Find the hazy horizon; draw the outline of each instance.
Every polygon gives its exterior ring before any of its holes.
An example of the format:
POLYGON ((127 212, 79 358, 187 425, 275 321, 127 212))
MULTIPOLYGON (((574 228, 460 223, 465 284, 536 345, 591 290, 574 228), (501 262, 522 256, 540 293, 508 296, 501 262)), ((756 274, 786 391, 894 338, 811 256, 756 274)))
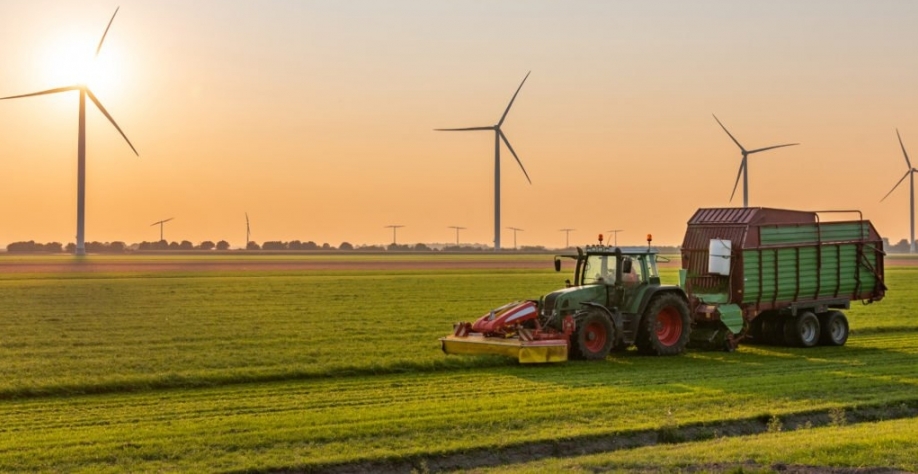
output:
MULTIPOLYGON (((742 183, 729 203, 741 153, 712 117, 713 112, 747 149, 799 141, 800 145, 749 156, 750 206, 811 210, 859 209, 892 244, 909 237, 909 183, 879 202, 907 170, 895 129, 918 166, 918 65, 913 50, 918 41, 918 3, 907 1, 732 2, 728 1, 569 2, 279 1, 119 2, 43 0, 0 4, 6 24, 0 31, 0 98, 70 85, 80 80, 73 73, 90 59, 112 13, 121 5, 88 83, 140 153, 139 159, 97 109, 87 106, 86 241, 158 241, 160 219, 176 218, 165 226, 165 240, 243 242, 248 212, 254 242, 311 240, 321 244, 388 245, 392 240, 391 224, 400 224, 398 243, 456 242, 454 226, 462 226, 461 243, 492 244, 494 133, 437 133, 432 129, 494 125, 527 71, 532 72, 502 127, 533 181, 530 185, 506 148, 502 148, 502 247, 513 247, 512 227, 519 227, 518 246, 562 247, 569 227, 571 245, 594 243, 597 235, 618 228, 620 245, 642 245, 648 232, 660 246, 680 245, 687 221, 698 207, 742 206, 742 183)), ((75 237, 77 92, 0 101, 0 155, 5 166, 0 182, 0 247, 16 241, 73 242, 75 237)))

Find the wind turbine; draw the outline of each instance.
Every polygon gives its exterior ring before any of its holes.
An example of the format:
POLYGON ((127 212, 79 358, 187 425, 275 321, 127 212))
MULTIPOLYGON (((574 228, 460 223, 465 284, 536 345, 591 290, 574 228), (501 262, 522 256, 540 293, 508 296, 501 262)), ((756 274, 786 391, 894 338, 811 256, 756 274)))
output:
POLYGON ((392 228, 393 232, 393 245, 397 245, 396 234, 398 228, 406 227, 403 225, 388 225, 383 227, 388 228, 392 228))
POLYGON ((160 227, 160 241, 163 241, 163 231, 164 223, 168 222, 174 219, 175 218, 167 218, 169 219, 161 220, 150 225, 153 226, 159 225, 160 227))
POLYGON ((748 155, 773 149, 778 148, 799 145, 799 143, 785 144, 766 147, 747 151, 716 117, 717 116, 712 114, 717 122, 740 149, 742 154, 742 160, 730 200, 732 202, 740 178, 742 175, 744 188, 743 191, 743 207, 748 207, 748 155))
POLYGON ((568 228, 564 228, 566 229, 559 229, 559 231, 567 233, 566 234, 566 241, 565 248, 570 248, 569 243, 569 234, 572 230, 573 231, 577 229, 568 228))
POLYGON ((625 230, 619 229, 615 230, 610 230, 606 232, 610 233, 614 235, 614 246, 617 247, 617 233, 622 232, 625 230))
POLYGON ((495 139, 494 182, 495 188, 494 209, 494 216, 495 220, 494 229, 494 244, 495 250, 500 250, 500 143, 502 139, 516 160, 526 177, 527 181, 531 184, 531 180, 517 155, 503 132, 502 133, 501 127, 514 101, 523 85, 531 72, 526 75, 518 88, 512 97, 505 111, 496 125, 476 127, 445 129, 435 129, 435 131, 495 131, 495 139))
POLYGON ((520 231, 524 231, 524 229, 513 227, 508 227, 508 229, 513 231, 514 233, 514 249, 517 249, 517 232, 520 231))
POLYGON ((448 228, 451 228, 456 230, 456 245, 459 246, 459 232, 460 230, 464 230, 466 229, 465 227, 455 226, 448 226, 448 228))
POLYGON ((245 213, 246 221, 246 247, 250 241, 250 231, 249 218, 247 212, 245 213))
MULTIPOLYGON (((4 97, 0 98, 2 100, 44 95, 70 91, 79 91, 79 105, 78 148, 77 152, 78 158, 77 209, 77 226, 75 255, 85 255, 84 231, 85 203, 85 102, 87 96, 118 131, 138 157, 139 154, 125 134, 86 84, 77 84, 33 93, 4 97)), ((119 7, 115 11, 108 24, 97 47, 96 54, 97 58, 107 34, 118 11, 119 7)))
POLYGON ((906 177, 910 177, 910 253, 916 253, 915 230, 915 184, 914 175, 918 170, 911 165, 910 161, 898 130, 897 128, 897 136, 907 164, 907 170, 903 176, 890 191, 881 201, 885 200, 905 179, 906 177))

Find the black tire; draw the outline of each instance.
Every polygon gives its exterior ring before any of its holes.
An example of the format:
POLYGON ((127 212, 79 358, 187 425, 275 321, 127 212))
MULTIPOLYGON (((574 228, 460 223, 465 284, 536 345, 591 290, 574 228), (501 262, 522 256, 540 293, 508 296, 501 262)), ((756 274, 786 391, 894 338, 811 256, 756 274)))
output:
POLYGON ((772 345, 784 345, 784 336, 783 332, 784 326, 784 317, 776 314, 769 314, 760 318, 763 318, 761 331, 762 337, 761 339, 763 344, 772 345))
POLYGON ((763 323, 766 318, 767 317, 763 315, 759 315, 749 322, 749 330, 747 334, 747 339, 750 343, 755 344, 763 344, 763 323))
POLYGON ((590 311, 582 317, 577 319, 576 328, 572 337, 570 354, 574 359, 595 360, 602 360, 607 357, 616 339, 615 328, 608 316, 598 311, 590 311))
POLYGON ((790 346, 807 348, 815 346, 819 342, 820 336, 820 323, 816 315, 808 311, 806 311, 798 314, 796 318, 790 318, 785 321, 784 332, 785 343, 790 346))
POLYGON ((823 345, 836 346, 841 346, 845 344, 849 335, 849 325, 846 317, 841 311, 832 311, 818 315, 821 327, 819 343, 823 345))
POLYGON ((642 316, 635 345, 642 354, 655 355, 676 355, 683 352, 688 342, 691 331, 691 318, 686 301, 676 293, 664 293, 653 298, 642 316))

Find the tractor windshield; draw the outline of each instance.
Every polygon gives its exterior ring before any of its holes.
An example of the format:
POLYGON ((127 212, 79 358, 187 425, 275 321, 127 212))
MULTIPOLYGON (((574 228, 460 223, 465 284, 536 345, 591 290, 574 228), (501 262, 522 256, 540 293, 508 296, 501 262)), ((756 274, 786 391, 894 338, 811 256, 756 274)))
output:
POLYGON ((616 259, 614 255, 588 255, 584 261, 582 269, 582 273, 581 284, 593 284, 602 283, 611 285, 615 283, 616 265, 616 259))

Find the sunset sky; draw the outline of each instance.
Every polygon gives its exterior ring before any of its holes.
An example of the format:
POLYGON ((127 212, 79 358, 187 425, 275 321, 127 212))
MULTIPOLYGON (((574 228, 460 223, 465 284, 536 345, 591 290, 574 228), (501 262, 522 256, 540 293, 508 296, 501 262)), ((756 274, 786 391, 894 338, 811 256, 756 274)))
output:
MULTIPOLYGON (((798 141, 801 145, 750 156, 750 206, 802 209, 859 209, 894 243, 909 236, 908 180, 881 204, 880 200, 907 170, 896 136, 896 127, 918 167, 918 1, 462 1, 110 1, 2 0, 0 4, 0 97, 70 85, 84 78, 141 154, 139 159, 93 105, 87 105, 87 241, 151 241, 159 239, 158 220, 174 217, 164 228, 167 241, 228 240, 234 247, 245 244, 245 212, 251 217, 252 240, 311 240, 319 243, 390 244, 390 224, 400 224, 398 243, 454 242, 456 225, 463 243, 491 244, 493 233, 493 136, 492 132, 444 133, 432 129, 495 125, 525 73, 532 71, 502 127, 533 181, 529 185, 507 149, 502 148, 502 225, 519 227, 518 244, 562 247, 568 227, 572 244, 594 243, 597 233, 620 228, 619 244, 640 245, 649 232, 660 245, 679 245, 688 219, 698 207, 742 206, 742 190, 729 202, 741 152, 711 117, 713 112, 747 149, 798 141), (92 55, 110 17, 121 7, 97 59, 92 55)), ((0 102, 0 246, 23 240, 74 242, 76 213, 77 92, 0 102)), ((512 247, 512 231, 502 230, 502 247, 512 247)))

